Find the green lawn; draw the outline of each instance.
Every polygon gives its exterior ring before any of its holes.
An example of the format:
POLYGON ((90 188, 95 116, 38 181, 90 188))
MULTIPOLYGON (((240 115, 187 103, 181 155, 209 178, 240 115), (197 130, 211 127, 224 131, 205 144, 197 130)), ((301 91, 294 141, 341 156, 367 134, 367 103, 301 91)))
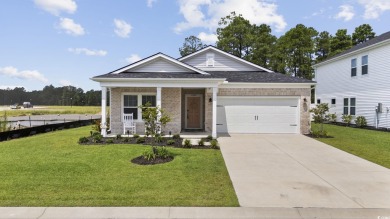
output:
POLYGON ((205 150, 168 148, 176 156, 172 162, 151 166, 141 166, 130 163, 131 159, 140 155, 148 147, 133 145, 81 146, 77 144, 78 137, 89 135, 90 126, 74 129, 54 132, 0 143, 0 206, 239 206, 238 202, 220 151, 216 150, 205 150))
MULTIPOLYGON (((332 138, 322 138, 316 139, 322 142, 326 143, 342 150, 360 157, 383 166, 389 168, 390 168, 390 132, 385 132, 354 128, 334 125, 324 125, 324 128, 332 138)), ((312 124, 313 129, 319 126, 316 124, 312 124)))

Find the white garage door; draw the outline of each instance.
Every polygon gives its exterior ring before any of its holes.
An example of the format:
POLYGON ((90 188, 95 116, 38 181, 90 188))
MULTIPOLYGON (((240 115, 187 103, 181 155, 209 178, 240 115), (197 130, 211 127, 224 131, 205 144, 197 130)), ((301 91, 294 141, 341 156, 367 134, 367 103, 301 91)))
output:
POLYGON ((299 128, 298 99, 297 97, 224 97, 218 97, 217 102, 217 132, 222 133, 299 133, 298 128, 299 128))

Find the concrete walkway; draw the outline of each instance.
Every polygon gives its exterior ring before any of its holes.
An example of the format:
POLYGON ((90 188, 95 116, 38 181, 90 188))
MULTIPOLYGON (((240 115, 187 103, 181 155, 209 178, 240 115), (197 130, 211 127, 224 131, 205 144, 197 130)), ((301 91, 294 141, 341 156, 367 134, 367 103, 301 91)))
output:
POLYGON ((100 208, 92 207, 87 207, 83 208, 79 207, 71 208, 52 207, 46 208, 43 207, 31 208, 22 207, 18 208, 13 207, 9 208, 0 208, 0 219, 110 219, 157 218, 165 219, 172 218, 181 218, 185 219, 192 218, 207 218, 211 219, 222 218, 245 218, 270 219, 275 218, 301 219, 305 218, 328 219, 334 218, 341 219, 359 218, 386 219, 390 219, 390 209, 337 209, 315 208, 248 208, 244 207, 234 208, 205 208, 197 207, 193 208, 185 207, 104 207, 100 208))
POLYGON ((294 207, 337 208, 390 208, 390 170, 315 140, 302 135, 286 135, 266 134, 248 135, 235 135, 219 138, 221 150, 241 206, 248 207, 285 207, 290 208, 294 207))

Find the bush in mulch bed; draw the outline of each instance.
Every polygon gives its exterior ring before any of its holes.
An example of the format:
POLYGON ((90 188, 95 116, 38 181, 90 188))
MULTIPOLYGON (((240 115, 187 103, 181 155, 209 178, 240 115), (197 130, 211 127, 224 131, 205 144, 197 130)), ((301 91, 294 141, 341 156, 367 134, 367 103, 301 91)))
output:
POLYGON ((216 139, 209 140, 209 138, 201 139, 196 145, 192 145, 190 139, 185 139, 183 144, 183 139, 177 134, 170 137, 157 136, 155 137, 141 137, 135 134, 133 137, 122 137, 120 134, 115 137, 104 137, 98 132, 91 132, 91 135, 88 137, 81 137, 78 142, 81 145, 95 145, 118 144, 138 144, 143 145, 162 146, 166 146, 183 148, 202 149, 219 149, 218 144, 216 139), (210 142, 211 146, 206 146, 204 142, 210 142))
POLYGON ((164 163, 172 161, 174 157, 173 156, 164 146, 159 148, 155 147, 157 146, 152 146, 151 150, 145 150, 142 156, 137 157, 131 160, 131 162, 136 164, 143 165, 152 165, 164 163))

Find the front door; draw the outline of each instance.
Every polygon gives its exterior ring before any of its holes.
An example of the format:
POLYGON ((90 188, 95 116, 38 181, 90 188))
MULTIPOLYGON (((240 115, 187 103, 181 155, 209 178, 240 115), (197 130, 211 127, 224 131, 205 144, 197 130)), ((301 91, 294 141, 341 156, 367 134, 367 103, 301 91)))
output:
POLYGON ((201 129, 201 116, 202 112, 201 108, 202 102, 201 103, 202 96, 200 95, 187 95, 186 98, 186 128, 189 129, 201 129))

